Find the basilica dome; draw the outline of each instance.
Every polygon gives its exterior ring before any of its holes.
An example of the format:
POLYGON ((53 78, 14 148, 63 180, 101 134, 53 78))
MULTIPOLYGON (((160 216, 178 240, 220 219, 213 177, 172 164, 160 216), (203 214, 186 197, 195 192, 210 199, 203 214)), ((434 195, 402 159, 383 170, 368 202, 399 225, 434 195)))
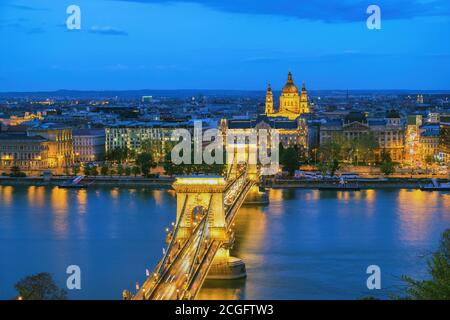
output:
POLYGON ((288 77, 288 79, 285 86, 284 87, 282 91, 283 94, 298 94, 298 89, 294 83, 293 81, 292 74, 293 73, 289 72, 288 77))

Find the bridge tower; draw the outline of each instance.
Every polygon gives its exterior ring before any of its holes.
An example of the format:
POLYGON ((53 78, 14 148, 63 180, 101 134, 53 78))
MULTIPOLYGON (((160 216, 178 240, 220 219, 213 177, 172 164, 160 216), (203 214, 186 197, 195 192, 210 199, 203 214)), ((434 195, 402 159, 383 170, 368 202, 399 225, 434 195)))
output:
POLYGON ((224 199, 224 191, 227 183, 223 177, 215 176, 194 176, 190 177, 179 177, 173 185, 177 195, 177 217, 176 223, 179 227, 175 240, 189 238, 195 226, 195 213, 201 211, 205 212, 209 210, 208 224, 209 234, 211 238, 222 240, 226 240, 226 230, 227 228, 225 216, 224 199))
POLYGON ((249 179, 257 182, 259 178, 258 171, 257 161, 258 151, 258 147, 256 142, 252 143, 248 142, 239 143, 241 142, 227 143, 226 151, 227 149, 227 164, 230 170, 229 174, 228 179, 234 179, 238 177, 239 173, 240 166, 245 167, 249 179))
POLYGON ((200 211, 208 212, 208 240, 219 240, 223 245, 218 251, 213 261, 208 274, 208 278, 219 279, 233 279, 247 276, 246 275, 244 262, 240 259, 230 256, 230 249, 234 239, 226 219, 225 194, 227 183, 224 177, 216 176, 193 176, 177 178, 173 186, 177 195, 177 221, 178 229, 175 240, 189 239, 195 227, 195 213, 200 211))

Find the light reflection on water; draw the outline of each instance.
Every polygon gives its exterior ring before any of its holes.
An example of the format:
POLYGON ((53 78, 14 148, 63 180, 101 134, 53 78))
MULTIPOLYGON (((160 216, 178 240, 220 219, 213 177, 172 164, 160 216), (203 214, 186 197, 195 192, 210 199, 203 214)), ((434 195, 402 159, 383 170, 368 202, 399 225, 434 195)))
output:
MULTIPOLYGON (((304 190, 279 190, 269 190, 271 204, 265 207, 253 206, 241 208, 236 220, 236 242, 231 254, 245 260, 248 276, 246 280, 226 281, 207 281, 200 294, 199 299, 318 299, 341 298, 355 299, 368 294, 386 298, 397 287, 399 275, 406 274, 422 277, 426 269, 426 262, 423 256, 436 248, 441 232, 450 226, 450 194, 415 190, 365 190, 360 192, 304 190), (383 273, 383 291, 372 293, 365 289, 365 268, 371 264, 379 264, 383 273)), ((61 285, 65 283, 65 268, 71 264, 79 264, 83 272, 83 291, 70 293, 71 298, 96 299, 120 299, 122 289, 132 289, 136 281, 142 282, 145 278, 145 269, 152 269, 161 257, 165 236, 165 229, 175 218, 176 199, 173 191, 149 190, 142 188, 123 189, 117 188, 100 188, 84 190, 71 190, 38 186, 26 187, 0 186, 0 282, 6 284, 0 290, 0 298, 7 299, 14 295, 13 284, 23 276, 42 271, 51 272, 61 285)))

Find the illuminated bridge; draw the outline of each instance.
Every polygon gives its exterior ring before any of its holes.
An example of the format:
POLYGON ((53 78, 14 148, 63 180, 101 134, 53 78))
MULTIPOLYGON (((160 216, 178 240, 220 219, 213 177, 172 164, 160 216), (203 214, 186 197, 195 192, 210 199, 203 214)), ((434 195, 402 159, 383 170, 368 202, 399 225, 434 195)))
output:
POLYGON ((207 276, 216 279, 231 279, 245 276, 245 265, 242 260, 230 257, 229 252, 234 240, 234 221, 239 209, 252 189, 257 191, 258 173, 256 165, 240 164, 231 164, 226 177, 199 176, 178 178, 172 186, 177 194, 177 208, 176 221, 173 225, 173 229, 168 235, 168 246, 162 259, 134 296, 130 294, 126 298, 136 300, 169 300, 194 299, 200 290, 207 276))

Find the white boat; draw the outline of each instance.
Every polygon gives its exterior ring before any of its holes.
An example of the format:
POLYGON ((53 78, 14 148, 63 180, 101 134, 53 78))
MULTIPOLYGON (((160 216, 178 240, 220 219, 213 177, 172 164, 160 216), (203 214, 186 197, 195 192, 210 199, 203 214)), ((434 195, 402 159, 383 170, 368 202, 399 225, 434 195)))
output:
POLYGON ((450 182, 442 183, 440 183, 436 180, 438 179, 433 178, 431 181, 432 183, 427 185, 421 186, 420 189, 424 191, 450 191, 450 182))

